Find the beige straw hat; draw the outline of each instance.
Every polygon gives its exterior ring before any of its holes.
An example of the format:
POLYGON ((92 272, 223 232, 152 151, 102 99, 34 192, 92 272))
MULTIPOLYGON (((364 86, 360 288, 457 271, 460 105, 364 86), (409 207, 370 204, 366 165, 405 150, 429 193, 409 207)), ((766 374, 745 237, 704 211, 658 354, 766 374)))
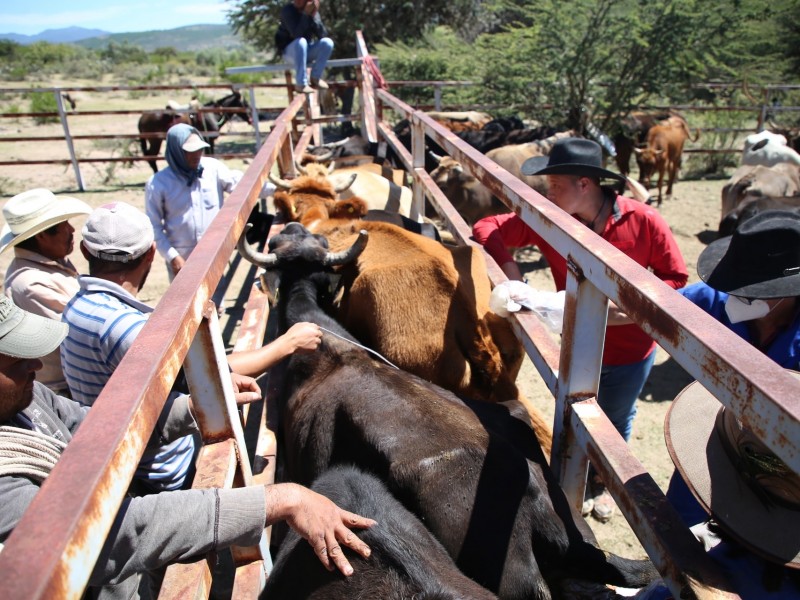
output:
POLYGON ((800 476, 792 471, 728 410, 697 381, 684 388, 673 402, 665 419, 665 435, 668 451, 679 472, 698 501, 726 533, 745 547, 769 561, 793 568, 800 568, 800 476))
POLYGON ((47 189, 37 188, 18 194, 7 201, 2 210, 5 223, 0 234, 0 253, 22 241, 26 240, 47 229, 52 226, 77 216, 90 214, 92 210, 89 205, 75 198, 64 196, 57 196, 47 189))

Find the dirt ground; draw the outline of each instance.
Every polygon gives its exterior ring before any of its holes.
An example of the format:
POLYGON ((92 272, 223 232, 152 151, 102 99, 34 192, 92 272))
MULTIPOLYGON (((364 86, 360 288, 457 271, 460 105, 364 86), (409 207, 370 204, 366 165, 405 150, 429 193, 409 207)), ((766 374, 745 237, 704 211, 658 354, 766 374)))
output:
MULTIPOLYGON (((72 166, 38 165, 12 167, 0 165, 0 203, 15 194, 34 187, 47 187, 56 193, 77 197, 96 207, 109 201, 124 201, 140 208, 144 206, 144 184, 152 173, 146 163, 92 163, 81 166, 85 192, 79 192, 72 166)), ((640 399, 631 442, 632 451, 646 467, 664 490, 673 469, 663 442, 663 418, 670 401, 690 380, 689 376, 660 348, 654 369, 640 399)), ((698 280, 695 268, 698 255, 709 242, 715 239, 720 207, 720 192, 725 179, 678 181, 673 198, 666 200, 660 210, 671 227, 688 265, 690 283, 698 280)), ((34 142, 3 142, 3 138, 63 135, 60 123, 36 126, 29 118, 7 119, 0 119, 0 161, 68 158, 64 141, 34 142)), ((604 548, 629 557, 644 557, 644 552, 624 519, 618 516, 605 526, 589 519, 604 548)), ((79 110, 122 108, 153 109, 163 107, 168 96, 149 96, 145 98, 132 98, 125 92, 107 93, 98 99, 85 92, 77 92, 79 110)), ((136 132, 137 114, 112 118, 76 116, 69 119, 72 134, 136 132)), ((135 141, 98 140, 94 142, 79 140, 75 143, 79 157, 123 156, 139 152, 135 141)), ((518 381, 522 391, 536 402, 546 415, 552 416, 553 400, 530 362, 526 361, 518 381)), ((157 260, 139 298, 155 305, 168 285, 164 261, 157 260)), ((549 272, 539 261, 538 251, 530 251, 519 257, 525 261, 523 268, 532 271, 533 286, 542 289, 553 289, 549 272)), ((226 296, 226 314, 221 325, 228 332, 233 326, 242 306, 234 285, 226 296)), ((244 151, 253 138, 231 136, 229 151, 244 151)), ((247 124, 236 122, 225 127, 224 132, 250 132, 247 124)), ((86 272, 86 264, 78 251, 71 256, 79 271, 86 272)), ((4 274, 11 257, 9 252, 0 255, 0 277, 4 274)), ((11 95, 0 95, 0 113, 15 101, 11 95)), ((225 161, 232 167, 244 170, 248 166, 241 160, 225 161)), ((77 218, 74 223, 79 233, 83 220, 77 218)), ((225 151, 225 140, 218 145, 225 151)))

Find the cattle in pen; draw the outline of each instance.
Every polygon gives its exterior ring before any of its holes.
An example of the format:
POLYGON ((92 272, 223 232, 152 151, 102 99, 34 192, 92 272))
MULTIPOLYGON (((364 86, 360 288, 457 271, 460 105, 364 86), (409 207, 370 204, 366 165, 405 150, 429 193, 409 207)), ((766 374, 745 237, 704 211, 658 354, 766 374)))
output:
POLYGON ((342 577, 338 572, 325 570, 312 548, 293 530, 282 542, 262 596, 264 600, 298 600, 312 598, 331 600, 350 600, 355 598, 437 600, 496 600, 497 596, 483 588, 459 571, 452 559, 419 519, 395 499, 383 483, 374 476, 353 467, 335 467, 322 474, 312 485, 313 490, 329 498, 341 508, 376 520, 377 524, 368 529, 353 532, 371 548, 371 556, 366 559, 345 547, 343 549, 355 572, 349 577, 342 577))
POLYGON ((723 187, 721 193, 721 207, 720 222, 718 230, 720 235, 730 235, 738 225, 742 211, 745 205, 750 205, 748 215, 759 206, 767 206, 771 203, 770 199, 791 197, 800 194, 800 167, 792 164, 784 163, 771 167, 760 165, 744 165, 738 168, 723 187), (755 200, 759 200, 758 204, 752 205, 755 200))
POLYGON ((666 195, 671 196, 674 183, 677 179, 682 162, 683 148, 686 140, 695 141, 699 138, 699 129, 693 138, 686 122, 682 117, 673 116, 650 129, 648 135, 646 149, 636 149, 640 170, 640 182, 648 188, 651 183, 651 179, 654 174, 658 174, 657 187, 658 191, 657 202, 660 207, 663 200, 662 187, 666 178, 666 195))
POLYGON ((348 245, 363 227, 373 235, 372 244, 357 261, 341 270, 342 295, 337 306, 337 316, 359 339, 404 369, 466 397, 491 401, 514 399, 519 395, 515 382, 523 357, 523 351, 508 322, 489 310, 490 286, 484 259, 478 250, 470 246, 449 247, 387 223, 361 221, 367 206, 358 198, 335 202, 321 201, 310 194, 277 192, 274 199, 275 205, 286 220, 300 222, 316 233, 325 234, 334 250, 348 245))
MULTIPOLYGON (((300 223, 291 223, 269 241, 269 252, 262 255, 241 239, 238 247, 246 259, 266 269, 271 295, 277 289, 276 310, 279 334, 298 321, 312 321, 324 328, 323 342, 315 353, 295 354, 272 369, 269 392, 278 407, 281 470, 287 479, 307 484, 336 464, 353 464, 378 476, 402 504, 424 522, 465 575, 507 600, 551 599, 565 577, 632 587, 643 586, 658 575, 649 561, 626 559, 599 549, 587 524, 570 506, 550 469, 529 425, 514 415, 525 412, 518 403, 496 404, 465 401, 432 383, 372 358, 329 313, 332 268, 354 262, 368 245, 366 232, 359 234, 352 246, 332 253, 324 237, 309 233, 300 223)), ((371 312, 365 318, 380 318, 380 313, 371 312)))

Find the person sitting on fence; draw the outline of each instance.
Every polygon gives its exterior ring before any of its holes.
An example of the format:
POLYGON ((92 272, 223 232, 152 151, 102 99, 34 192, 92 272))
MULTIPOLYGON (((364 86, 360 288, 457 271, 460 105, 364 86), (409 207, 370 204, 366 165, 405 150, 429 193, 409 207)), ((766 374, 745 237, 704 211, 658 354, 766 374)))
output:
MULTIPOLYGON (((88 219, 82 231, 81 252, 88 262, 90 275, 78 277, 79 290, 64 309, 62 319, 70 329, 60 351, 65 375, 73 398, 84 405, 91 406, 135 340, 153 309, 136 298, 145 283, 156 252, 152 225, 146 215, 128 204, 118 202, 98 207, 88 219)), ((190 435, 145 453, 136 476, 144 491, 174 490, 184 486, 192 469, 196 443, 190 435)), ((235 353, 228 358, 232 372, 248 376, 261 374, 277 361, 296 351, 314 351, 321 342, 322 332, 317 324, 299 323, 271 344, 255 350, 235 353)))
MULTIPOLYGON (((800 475, 794 472, 710 393, 695 381, 682 391, 671 404, 665 420, 665 437, 668 450, 687 492, 680 503, 668 492, 667 496, 704 546, 709 555, 719 564, 737 594, 744 600, 797 600, 800 595, 800 475)), ((673 596, 663 583, 653 585, 634 596, 638 600, 671 600, 673 596)))
MULTIPOLYGON (((74 229, 68 219, 91 214, 91 207, 80 200, 65 196, 57 196, 47 189, 38 188, 26 191, 9 199, 2 209, 5 224, 0 235, 0 253, 13 247, 15 255, 6 272, 4 287, 5 295, 9 297, 19 306, 35 314, 59 321, 67 303, 78 291, 78 272, 68 257, 74 249, 74 229)), ((41 382, 57 393, 68 394, 68 388, 63 372, 58 350, 42 358, 43 367, 40 377, 41 382)))
MULTIPOLYGON (((166 492, 124 500, 89 578, 90 596, 96 598, 137 598, 137 590, 148 589, 142 578, 172 562, 203 555, 212 550, 236 546, 257 546, 264 527, 283 520, 310 543, 321 562, 329 569, 337 568, 347 576, 353 571, 339 544, 345 545, 367 558, 371 550, 350 530, 371 527, 375 521, 340 509, 327 498, 296 484, 284 483, 231 489, 203 489, 166 492)), ((0 460, 0 548, 7 540, 88 413, 89 407, 57 395, 34 379, 42 366, 40 358, 57 349, 68 332, 65 324, 24 311, 7 298, 0 298, 0 440, 8 450, 0 460), (41 449, 41 459, 31 460, 30 447, 41 449)), ((177 400, 168 405, 153 433, 150 445, 198 431, 189 402, 177 400)), ((234 387, 238 405, 262 398, 256 385, 243 392, 234 387)), ((75 486, 85 485, 80 481, 74 481, 75 486)))
MULTIPOLYGON (((176 124, 167 131, 166 159, 169 167, 151 176, 145 187, 145 209, 155 232, 155 239, 158 251, 165 260, 170 281, 176 276, 222 206, 225 193, 231 193, 242 177, 242 171, 230 169, 221 161, 202 155, 207 146, 196 128, 185 124, 176 124)), ((266 181, 260 193, 262 199, 272 195, 275 189, 272 183, 266 181)), ((221 308, 224 289, 222 280, 213 297, 214 302, 221 308)))
POLYGON ((278 55, 283 57, 295 66, 296 78, 295 90, 304 93, 312 93, 314 89, 327 89, 328 85, 321 77, 334 46, 322 21, 319 12, 320 0, 292 0, 281 9, 279 25, 275 35, 275 41, 278 55), (310 87, 307 72, 308 61, 313 61, 310 76, 310 87))
MULTIPOLYGON (((669 285, 676 289, 685 286, 688 276, 684 260, 667 224, 655 209, 617 194, 612 188, 600 186, 601 179, 613 179, 624 183, 625 178, 602 167, 602 149, 597 143, 586 139, 564 138, 555 143, 549 156, 529 158, 520 169, 524 175, 547 175, 549 186, 548 198, 558 206, 669 285)), ((636 402, 654 362, 656 343, 613 303, 609 303, 608 321, 597 400, 600 406, 625 440, 629 439, 636 410, 636 402)), ((549 245, 515 213, 485 217, 473 225, 473 238, 484 247, 511 280, 522 280, 521 272, 508 249, 536 245, 548 261, 558 292, 566 288, 567 260, 549 245)), ((600 479, 592 473, 587 488, 587 499, 583 507, 584 515, 591 513, 600 522, 608 521, 616 510, 613 500, 600 479)))

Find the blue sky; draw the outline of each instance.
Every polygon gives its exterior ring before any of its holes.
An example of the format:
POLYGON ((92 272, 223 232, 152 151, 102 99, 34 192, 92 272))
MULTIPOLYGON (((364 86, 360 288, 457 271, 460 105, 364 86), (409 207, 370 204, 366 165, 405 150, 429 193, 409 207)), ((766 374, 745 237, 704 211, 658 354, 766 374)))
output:
POLYGON ((33 35, 47 29, 56 29, 74 26, 100 29, 115 33, 167 29, 196 24, 225 24, 225 12, 233 6, 223 0, 77 0, 72 1, 56 0, 3 0, 0 4, 0 33, 13 33, 33 35))

